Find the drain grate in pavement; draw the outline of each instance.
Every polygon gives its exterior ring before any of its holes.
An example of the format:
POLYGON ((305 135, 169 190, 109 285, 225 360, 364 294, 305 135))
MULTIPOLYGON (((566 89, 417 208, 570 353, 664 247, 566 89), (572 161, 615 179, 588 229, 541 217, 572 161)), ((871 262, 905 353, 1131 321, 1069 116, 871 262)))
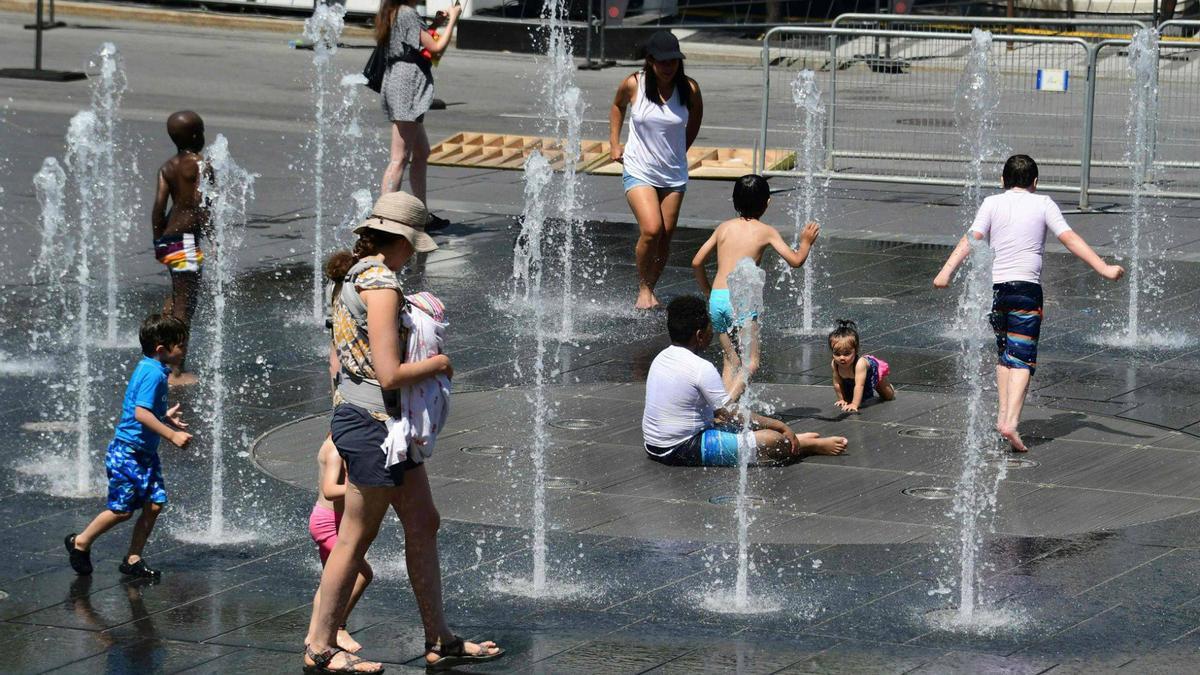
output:
POLYGON ((950 438, 958 435, 957 432, 948 429, 930 428, 907 428, 898 432, 899 436, 926 439, 941 439, 950 438))
POLYGON ((550 426, 562 429, 573 430, 588 430, 601 428, 605 426, 605 423, 598 420, 579 418, 564 418, 549 422, 550 426))
POLYGON ((490 457, 494 458, 503 456, 511 451, 509 447, 497 445, 480 445, 476 446, 465 446, 460 448, 460 451, 464 453, 477 456, 490 457))
POLYGON ((78 424, 64 420, 59 420, 55 421, 42 421, 26 422, 22 424, 20 428, 24 431, 39 433, 72 433, 78 431, 79 427, 78 424))
POLYGON ((585 481, 571 478, 561 477, 547 477, 544 482, 546 489, 573 489, 581 487, 585 485, 585 481))
POLYGON ((994 466, 999 466, 1002 464, 1008 469, 1019 469, 1032 468, 1040 465, 1037 461, 1018 457, 1007 457, 986 460, 988 464, 994 466))
MULTIPOLYGON (((737 495, 719 495, 710 498, 708 501, 712 504, 717 505, 736 505, 737 499, 737 495)), ((763 497, 754 495, 746 495, 745 499, 747 504, 753 508, 764 506, 767 500, 763 497)))
POLYGON ((940 118, 929 117, 925 118, 905 118, 897 119, 896 123, 901 125, 919 127, 948 128, 954 128, 956 124, 955 120, 951 118, 940 118))
POLYGON ((907 488, 901 492, 908 496, 921 499, 932 500, 941 500, 952 499, 955 495, 953 488, 930 486, 907 488))
POLYGON ((892 305, 896 304, 896 301, 892 299, 883 297, 847 297, 841 299, 841 302, 846 304, 869 305, 892 305))

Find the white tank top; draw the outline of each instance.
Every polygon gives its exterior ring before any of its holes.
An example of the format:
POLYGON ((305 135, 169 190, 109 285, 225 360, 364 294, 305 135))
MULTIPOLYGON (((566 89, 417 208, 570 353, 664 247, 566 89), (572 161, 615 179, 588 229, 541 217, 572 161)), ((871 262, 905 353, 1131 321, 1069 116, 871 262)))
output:
POLYGON ((681 103, 677 86, 665 105, 660 105, 644 97, 644 73, 638 73, 636 94, 629 114, 629 131, 624 153, 624 171, 632 177, 658 187, 675 187, 688 183, 686 148, 686 132, 689 115, 688 108, 681 103))

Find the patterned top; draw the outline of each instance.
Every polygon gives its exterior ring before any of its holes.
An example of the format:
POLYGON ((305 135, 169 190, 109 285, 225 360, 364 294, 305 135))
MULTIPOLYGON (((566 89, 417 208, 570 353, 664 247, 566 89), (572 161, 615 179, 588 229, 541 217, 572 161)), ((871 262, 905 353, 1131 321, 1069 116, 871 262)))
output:
MULTIPOLYGON (((428 69, 423 70, 414 63, 401 61, 392 64, 385 73, 381 91, 381 101, 384 113, 393 121, 417 121, 432 105, 434 89, 432 75, 428 69)), ((422 48, 419 36, 424 29, 423 22, 412 7, 404 5, 397 12, 390 34, 388 48, 388 58, 401 57, 411 50, 419 53, 422 48)))
MULTIPOLYGON (((337 356, 343 370, 353 376, 373 380, 377 379, 370 352, 366 315, 364 311, 359 318, 353 314, 339 295, 334 299, 332 319, 333 327, 333 340, 337 356)), ((384 289, 392 289, 403 295, 401 285, 394 272, 389 269, 379 260, 356 272, 353 268, 343 283, 353 286, 356 291, 384 289)))

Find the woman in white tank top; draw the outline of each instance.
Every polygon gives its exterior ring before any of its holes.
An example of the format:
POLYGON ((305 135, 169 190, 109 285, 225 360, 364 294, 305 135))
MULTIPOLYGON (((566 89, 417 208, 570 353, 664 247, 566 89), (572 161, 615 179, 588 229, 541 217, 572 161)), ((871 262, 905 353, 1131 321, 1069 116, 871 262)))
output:
POLYGON ((618 88, 610 113, 610 135, 611 157, 624 165, 623 181, 626 197, 641 230, 636 250, 639 291, 635 307, 649 310, 659 305, 653 290, 665 266, 688 179, 686 153, 698 135, 703 115, 703 104, 699 87, 695 81, 685 75, 678 40, 668 31, 660 31, 652 35, 646 46, 646 58, 643 70, 626 78, 618 88), (626 146, 620 144, 621 128, 628 108, 629 112, 629 132, 626 146))

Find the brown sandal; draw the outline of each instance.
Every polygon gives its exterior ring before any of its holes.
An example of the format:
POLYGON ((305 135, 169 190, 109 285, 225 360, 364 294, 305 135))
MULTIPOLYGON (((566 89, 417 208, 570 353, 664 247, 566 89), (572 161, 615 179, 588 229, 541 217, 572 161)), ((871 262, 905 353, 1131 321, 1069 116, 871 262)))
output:
POLYGON ((376 675, 383 673, 385 669, 381 666, 374 670, 361 670, 356 667, 360 664, 367 663, 365 659, 356 656, 338 647, 332 647, 320 652, 314 651, 310 646, 305 645, 305 657, 313 662, 312 666, 305 662, 304 667, 304 673, 356 673, 364 675, 376 675), (345 653, 347 659, 343 666, 336 668, 330 667, 330 663, 338 653, 345 653))
POLYGON ((493 647, 484 647, 480 644, 480 652, 471 655, 465 651, 465 644, 462 638, 455 636, 453 640, 443 645, 439 642, 426 642, 426 669, 438 670, 466 664, 490 661, 501 657, 506 651, 493 643, 493 647), (430 653, 437 655, 438 659, 431 662, 427 658, 430 653), (494 647, 497 651, 493 653, 487 652, 494 647))

